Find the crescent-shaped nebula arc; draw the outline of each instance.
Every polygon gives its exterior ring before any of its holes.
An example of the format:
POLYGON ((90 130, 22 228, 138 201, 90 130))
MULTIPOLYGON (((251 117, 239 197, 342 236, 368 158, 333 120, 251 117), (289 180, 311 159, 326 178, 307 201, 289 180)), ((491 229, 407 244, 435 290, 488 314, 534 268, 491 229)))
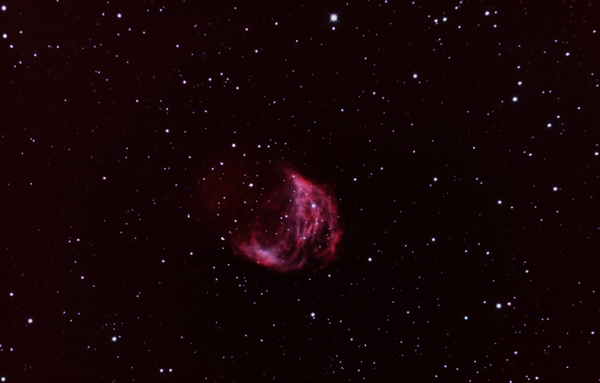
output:
POLYGON ((245 159, 241 161, 222 162, 201 180, 200 191, 204 204, 208 224, 227 241, 236 255, 277 272, 288 272, 322 268, 328 266, 337 256, 337 251, 343 232, 340 222, 336 198, 330 189, 309 180, 288 164, 274 163, 270 161, 262 161, 252 162, 245 159))

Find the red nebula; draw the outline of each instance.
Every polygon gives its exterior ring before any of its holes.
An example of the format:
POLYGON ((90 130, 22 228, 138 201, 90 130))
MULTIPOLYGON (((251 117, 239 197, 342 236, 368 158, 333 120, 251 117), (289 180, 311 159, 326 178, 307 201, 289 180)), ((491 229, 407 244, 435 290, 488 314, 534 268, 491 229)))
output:
POLYGON ((310 181, 288 165, 275 164, 270 161, 260 162, 251 162, 246 160, 222 163, 212 170, 201 182, 201 194, 205 203, 207 218, 212 226, 230 245, 235 254, 277 272, 288 272, 327 267, 337 256, 337 251, 342 235, 336 199, 332 192, 326 187, 310 181))

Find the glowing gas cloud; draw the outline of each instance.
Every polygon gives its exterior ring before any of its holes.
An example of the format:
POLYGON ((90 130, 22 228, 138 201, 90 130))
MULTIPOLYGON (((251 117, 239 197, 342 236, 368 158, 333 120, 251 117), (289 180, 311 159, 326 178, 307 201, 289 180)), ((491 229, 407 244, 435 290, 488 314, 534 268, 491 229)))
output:
POLYGON ((337 201, 330 189, 309 180, 288 164, 275 164, 270 161, 258 162, 245 161, 221 163, 210 172, 201 182, 200 192, 205 203, 207 219, 213 222, 215 228, 229 244, 235 254, 277 272, 288 272, 327 267, 336 258, 343 231, 339 221, 337 201))

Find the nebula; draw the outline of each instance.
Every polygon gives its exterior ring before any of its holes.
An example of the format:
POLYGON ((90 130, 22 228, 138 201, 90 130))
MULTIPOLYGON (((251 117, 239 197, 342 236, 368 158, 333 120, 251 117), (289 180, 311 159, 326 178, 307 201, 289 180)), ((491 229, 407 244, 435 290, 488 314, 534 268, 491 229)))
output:
POLYGON ((205 217, 213 230, 219 233, 222 239, 227 241, 234 254, 271 270, 281 273, 324 268, 337 258, 337 251, 343 232, 340 222, 336 198, 328 187, 309 180, 287 163, 268 161, 251 161, 244 159, 218 163, 200 182, 200 194, 204 203, 205 217))

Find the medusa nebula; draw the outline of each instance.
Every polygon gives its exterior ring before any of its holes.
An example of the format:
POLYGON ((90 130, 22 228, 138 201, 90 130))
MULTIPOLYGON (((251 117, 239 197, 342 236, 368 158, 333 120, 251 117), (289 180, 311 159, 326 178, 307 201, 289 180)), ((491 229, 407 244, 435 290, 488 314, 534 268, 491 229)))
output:
POLYGON ((220 163, 202 179, 200 190, 207 216, 206 218, 212 230, 219 232, 222 239, 227 241, 236 255, 277 272, 291 272, 325 267, 336 259, 336 253, 342 234, 336 200, 330 189, 309 180, 288 164, 267 161, 250 161, 245 158, 241 161, 235 160, 220 163))

